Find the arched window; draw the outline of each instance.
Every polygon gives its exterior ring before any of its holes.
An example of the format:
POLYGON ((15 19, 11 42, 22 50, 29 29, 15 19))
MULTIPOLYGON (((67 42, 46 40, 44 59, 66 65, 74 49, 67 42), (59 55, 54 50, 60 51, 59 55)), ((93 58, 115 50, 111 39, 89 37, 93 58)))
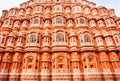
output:
POLYGON ((114 9, 110 9, 112 10, 109 10, 109 13, 111 17, 115 16, 115 13, 114 9))
POLYGON ((51 8, 49 7, 47 7, 45 13, 50 13, 51 12, 51 8))
POLYGON ((119 29, 120 27, 120 20, 118 20, 117 22, 119 29))
POLYGON ((12 9, 11 11, 10 9, 9 16, 14 16, 18 13, 17 12, 15 9, 12 9))
POLYGON ((77 45, 76 38, 77 37, 73 36, 71 37, 70 38, 70 46, 76 46, 77 45))
POLYGON ((41 13, 42 11, 42 6, 36 6, 34 9, 34 13, 41 13))
POLYGON ((83 18, 76 18, 76 24, 77 26, 82 25, 86 25, 86 20, 83 18))
POLYGON ((96 42, 98 47, 99 46, 104 45, 103 42, 103 41, 102 37, 96 37, 96 42))
POLYGON ((19 44, 23 43, 23 38, 21 37, 18 38, 18 43, 21 43, 19 44))
POLYGON ((96 26, 96 24, 95 20, 90 20, 90 26, 92 27, 96 26))
POLYGON ((41 18, 37 17, 33 18, 31 21, 31 26, 30 24, 31 28, 33 26, 41 26, 41 18))
POLYGON ((84 42, 91 42, 90 36, 88 35, 84 35, 84 42))
POLYGON ((14 38, 13 37, 9 37, 8 41, 7 46, 13 46, 14 42, 14 38))
POLYGON ((9 24, 9 20, 5 20, 4 23, 4 25, 8 25, 9 24))
POLYGON ((79 6, 75 6, 72 8, 72 12, 75 13, 81 12, 81 7, 79 6))
POLYGON ((90 9, 88 8, 89 7, 85 8, 85 14, 89 14, 90 13, 90 9))
POLYGON ((98 13, 96 9, 93 9, 92 12, 93 15, 97 15, 98 13))
POLYGON ((45 1, 43 0, 37 0, 38 3, 43 3, 45 1))
POLYGON ((111 37, 107 36, 109 37, 105 37, 106 42, 107 46, 112 46, 113 45, 113 41, 111 37))
POLYGON ((27 21, 25 19, 22 24, 23 25, 27 25, 27 21))
POLYGON ((34 19, 34 23, 33 21, 34 24, 38 24, 38 19, 34 19))
POLYGON ((108 27, 116 25, 114 24, 114 20, 112 19, 108 19, 105 21, 107 26, 108 27))
POLYGON ((115 36, 115 39, 117 43, 119 42, 118 38, 119 37, 115 36))
POLYGON ((80 24, 85 24, 85 20, 81 18, 80 19, 80 24))
POLYGON ((114 37, 114 41, 115 39, 116 44, 120 44, 120 36, 119 35, 115 35, 114 37))
POLYGON ((56 35, 56 41, 59 42, 64 42, 64 35, 60 33, 56 35))
POLYGON ((19 12, 19 15, 24 15, 25 11, 21 9, 19 12))
POLYGON ((40 33, 38 33, 37 38, 37 43, 40 43, 40 33))
POLYGON ((70 7, 66 7, 65 11, 67 12, 65 13, 71 12, 70 7))
POLYGON ((53 8, 53 12, 62 12, 63 10, 62 5, 55 5, 53 8))
POLYGON ((1 43, 0 44, 4 44, 5 42, 6 37, 4 36, 2 36, 1 39, 1 43))
POLYGON ((73 20, 69 19, 68 22, 68 24, 73 24, 73 20))
POLYGON ((53 39, 53 43, 56 41, 55 38, 56 40, 55 36, 56 38, 55 34, 53 34, 52 39, 53 39))
POLYGON ((30 38, 30 43, 35 43, 36 41, 36 36, 35 35, 31 35, 30 38))
POLYGON ((99 27, 103 27, 104 25, 104 24, 103 20, 100 20, 97 22, 99 27))
POLYGON ((14 23, 14 27, 19 27, 20 23, 19 21, 15 21, 14 23))
POLYGON ((57 18, 56 21, 57 24, 62 24, 62 19, 61 18, 57 18))
POLYGON ((107 15, 107 10, 102 8, 102 9, 99 10, 100 15, 107 15))
POLYGON ((52 0, 55 2, 61 2, 61 0, 52 0))
POLYGON ((31 14, 32 13, 32 9, 31 8, 27 8, 26 13, 27 14, 31 14))
POLYGON ((65 24, 65 19, 62 17, 57 17, 53 18, 53 24, 57 25, 61 25, 65 24))

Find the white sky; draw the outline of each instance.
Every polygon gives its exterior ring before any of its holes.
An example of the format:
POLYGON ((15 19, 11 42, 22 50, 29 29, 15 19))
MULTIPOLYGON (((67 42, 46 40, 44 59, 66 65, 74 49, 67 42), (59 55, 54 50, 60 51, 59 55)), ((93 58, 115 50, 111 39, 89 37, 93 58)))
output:
MULTIPOLYGON (((119 16, 120 18, 120 0, 90 0, 88 1, 92 1, 96 3, 98 7, 100 5, 107 7, 107 8, 111 8, 115 9, 115 11, 118 17, 119 16)), ((23 2, 29 1, 27 0, 1 0, 0 3, 0 14, 1 16, 2 10, 7 9, 8 10, 13 7, 17 7, 15 6, 19 7, 19 5, 23 2)))

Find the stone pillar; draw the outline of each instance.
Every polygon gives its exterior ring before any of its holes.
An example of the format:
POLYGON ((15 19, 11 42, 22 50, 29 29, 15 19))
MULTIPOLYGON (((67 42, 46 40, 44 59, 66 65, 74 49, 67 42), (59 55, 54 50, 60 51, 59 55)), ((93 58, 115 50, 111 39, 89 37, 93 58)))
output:
POLYGON ((73 77, 73 81, 82 81, 81 77, 82 78, 81 76, 83 75, 81 75, 80 66, 80 54, 79 56, 78 52, 72 52, 71 55, 71 72, 73 77))
POLYGON ((11 66, 11 70, 9 74, 10 74, 9 81, 19 81, 20 79, 20 74, 22 66, 22 54, 20 52, 16 52, 13 57, 13 62, 11 66))
POLYGON ((105 52, 99 52, 100 63, 101 65, 101 71, 103 72, 100 72, 104 75, 103 76, 104 81, 113 81, 112 71, 111 71, 110 67, 108 54, 105 52))
POLYGON ((3 81, 8 81, 9 79, 9 74, 11 67, 11 65, 12 53, 8 52, 7 51, 3 57, 1 65, 0 76, 0 80, 3 81))
POLYGON ((51 70, 50 63, 50 53, 48 52, 44 52, 42 55, 41 64, 42 62, 41 71, 41 81, 50 81, 50 68, 51 70))
POLYGON ((119 57, 120 56, 115 53, 117 52, 112 51, 108 53, 110 54, 109 55, 111 64, 111 68, 113 72, 114 78, 117 80, 115 81, 120 81, 120 64, 119 59, 120 61, 119 57))

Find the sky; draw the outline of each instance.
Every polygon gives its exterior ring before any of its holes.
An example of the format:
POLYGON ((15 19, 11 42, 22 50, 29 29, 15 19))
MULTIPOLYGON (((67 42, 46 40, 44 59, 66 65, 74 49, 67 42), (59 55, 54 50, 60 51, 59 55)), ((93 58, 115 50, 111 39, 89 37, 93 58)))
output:
MULTIPOLYGON (((120 17, 120 0, 90 0, 88 1, 92 1, 96 3, 98 7, 99 6, 104 6, 109 9, 110 8, 116 9, 115 10, 116 15, 120 17)), ((2 10, 7 9, 8 10, 12 8, 13 7, 19 7, 19 5, 23 2, 29 1, 27 0, 1 0, 0 3, 0 15, 1 17, 2 10)))

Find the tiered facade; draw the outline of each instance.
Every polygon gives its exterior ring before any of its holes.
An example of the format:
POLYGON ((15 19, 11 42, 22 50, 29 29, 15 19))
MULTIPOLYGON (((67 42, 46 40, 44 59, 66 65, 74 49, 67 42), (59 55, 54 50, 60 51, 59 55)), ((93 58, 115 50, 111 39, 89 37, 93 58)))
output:
POLYGON ((102 6, 96 7, 95 3, 85 0, 30 0, 21 4, 20 3, 20 8, 15 7, 10 9, 9 11, 3 9, 2 15, 0 19, 0 81, 120 81, 120 18, 115 15, 114 9, 108 9, 102 6))

